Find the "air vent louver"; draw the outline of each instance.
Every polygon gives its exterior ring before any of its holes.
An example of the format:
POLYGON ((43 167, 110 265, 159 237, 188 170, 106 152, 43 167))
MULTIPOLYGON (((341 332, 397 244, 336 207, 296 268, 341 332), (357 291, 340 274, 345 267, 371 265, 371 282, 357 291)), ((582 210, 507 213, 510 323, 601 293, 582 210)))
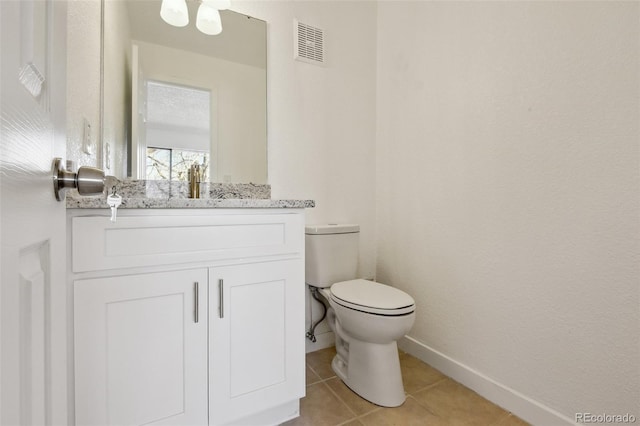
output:
POLYGON ((325 63, 324 40, 324 30, 300 22, 294 19, 294 59, 301 61, 321 65, 325 63))

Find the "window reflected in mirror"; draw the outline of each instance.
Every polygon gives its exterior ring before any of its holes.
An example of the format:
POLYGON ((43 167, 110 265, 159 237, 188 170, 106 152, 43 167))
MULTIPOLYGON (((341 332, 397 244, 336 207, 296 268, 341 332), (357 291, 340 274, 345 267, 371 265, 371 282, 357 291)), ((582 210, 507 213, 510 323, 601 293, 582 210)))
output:
POLYGON ((183 86, 164 81, 149 81, 144 82, 145 88, 142 92, 144 109, 140 132, 140 141, 146 145, 145 172, 145 179, 187 181, 189 168, 195 163, 200 164, 203 180, 208 180, 210 175, 211 117, 211 105, 212 99, 210 91, 205 89, 183 86))
MULTIPOLYGON (((225 31, 216 36, 204 35, 193 25, 179 28, 167 25, 159 15, 161 0, 102 0, 102 35, 103 71, 101 138, 103 145, 111 148, 111 164, 116 165, 108 172, 119 178, 150 179, 147 175, 147 148, 170 150, 173 162, 182 155, 178 151, 207 152, 207 180, 211 182, 254 183, 267 183, 267 116, 266 112, 267 34, 267 22, 229 10, 220 11, 225 31), (188 125, 189 137, 168 137, 172 130, 160 125, 174 122, 158 119, 147 128, 143 125, 147 117, 146 90, 170 92, 181 88, 202 89, 209 92, 209 116, 203 122, 209 125, 210 138, 208 147, 186 146, 186 140, 198 139, 193 132, 204 129, 188 125), (148 82, 160 83, 166 86, 148 87, 148 82), (171 139, 171 143, 156 142, 165 138, 171 139), (184 146, 177 146, 175 141, 185 141, 184 146)), ((180 175, 174 166, 159 162, 168 156, 154 153, 154 164, 149 173, 162 173, 175 179, 180 175)), ((179 109, 170 119, 190 114, 194 109, 179 109)), ((205 117, 206 111, 199 108, 195 113, 205 117)), ((196 21, 194 6, 191 21, 196 21)), ((163 104, 167 109, 176 102, 163 104)))
POLYGON ((188 181, 188 176, 189 170, 192 164, 196 163, 200 165, 201 177, 206 182, 209 178, 209 163, 207 153, 203 152, 189 151, 176 149, 148 147, 147 150, 146 179, 151 180, 163 180, 188 181))

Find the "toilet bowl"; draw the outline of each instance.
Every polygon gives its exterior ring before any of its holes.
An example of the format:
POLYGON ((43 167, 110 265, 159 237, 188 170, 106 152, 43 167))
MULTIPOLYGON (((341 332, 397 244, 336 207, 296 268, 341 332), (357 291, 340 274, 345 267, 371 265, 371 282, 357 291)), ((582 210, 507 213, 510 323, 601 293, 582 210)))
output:
POLYGON ((357 225, 328 225, 328 227, 307 227, 307 284, 317 288, 329 305, 328 322, 335 335, 337 353, 332 362, 332 367, 337 376, 351 389, 364 398, 378 405, 389 407, 399 406, 405 401, 405 397, 396 342, 411 329, 415 318, 415 301, 407 293, 387 285, 363 279, 349 279, 331 283, 331 278, 355 275, 355 268, 347 260, 357 259, 357 225), (319 266, 318 261, 332 260, 333 269, 326 263, 319 266), (309 262, 317 262, 310 268, 309 262), (352 255, 355 247, 356 255, 352 255))
POLYGON ((362 279, 336 283, 329 289, 324 289, 320 292, 327 299, 334 314, 329 316, 329 323, 336 336, 336 355, 332 362, 332 368, 338 377, 350 388, 364 398, 378 405, 389 407, 399 406, 405 401, 405 397, 396 341, 407 333, 412 327, 415 317, 415 305, 413 299, 405 293, 392 287, 362 279))

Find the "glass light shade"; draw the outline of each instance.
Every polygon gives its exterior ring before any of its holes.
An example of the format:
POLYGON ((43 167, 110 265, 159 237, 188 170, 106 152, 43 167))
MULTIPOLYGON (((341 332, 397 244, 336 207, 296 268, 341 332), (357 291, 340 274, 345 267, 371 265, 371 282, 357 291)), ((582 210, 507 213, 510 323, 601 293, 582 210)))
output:
POLYGON ((210 35, 216 35, 222 33, 222 27, 220 15, 217 9, 210 6, 208 2, 206 3, 203 2, 200 6, 198 10, 196 23, 196 27, 203 33, 210 35))
POLYGON ((230 5, 230 0, 203 0, 203 4, 207 4, 206 5, 218 10, 224 10, 229 9, 230 5))
POLYGON ((185 27, 189 22, 188 8, 187 7, 186 0, 162 0, 160 15, 165 22, 176 27, 185 27))

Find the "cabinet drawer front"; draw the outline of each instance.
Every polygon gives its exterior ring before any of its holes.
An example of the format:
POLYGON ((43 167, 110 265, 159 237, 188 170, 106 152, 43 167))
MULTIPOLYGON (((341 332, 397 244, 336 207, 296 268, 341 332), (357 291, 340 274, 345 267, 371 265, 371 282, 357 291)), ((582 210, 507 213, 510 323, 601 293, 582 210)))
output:
POLYGON ((120 216, 115 224, 106 217, 76 217, 72 219, 72 272, 83 272, 119 268, 163 265, 180 263, 300 253, 303 248, 304 236, 302 232, 303 219, 301 214, 263 214, 257 215, 183 216, 120 216))

